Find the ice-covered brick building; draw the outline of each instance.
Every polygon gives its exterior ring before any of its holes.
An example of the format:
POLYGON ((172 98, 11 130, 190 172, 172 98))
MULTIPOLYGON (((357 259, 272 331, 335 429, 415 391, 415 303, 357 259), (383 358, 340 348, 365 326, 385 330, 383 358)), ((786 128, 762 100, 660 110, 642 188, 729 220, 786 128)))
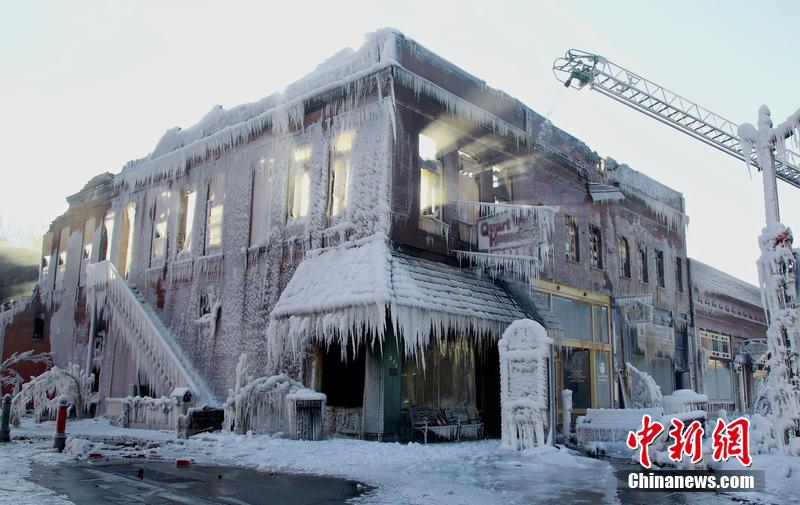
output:
POLYGON ((691 258, 690 263, 690 274, 692 282, 692 310, 698 353, 699 391, 709 395, 709 410, 713 412, 724 409, 730 412, 748 412, 757 400, 761 382, 765 375, 765 363, 767 347, 766 338, 767 326, 760 291, 757 287, 691 258))
POLYGON ((552 390, 572 389, 574 416, 591 407, 623 406, 626 361, 654 376, 665 393, 695 385, 689 342, 689 303, 683 195, 622 164, 603 158, 520 102, 391 29, 368 34, 361 49, 341 51, 280 93, 230 109, 216 106, 194 127, 168 129, 151 154, 128 164, 116 175, 103 174, 70 200, 70 209, 55 221, 45 239, 39 297, 46 336, 60 366, 72 361, 95 372, 100 414, 111 410, 116 398, 134 395, 160 397, 187 386, 201 402, 221 402, 233 386, 238 356, 246 351, 262 376, 284 371, 326 396, 330 431, 387 440, 409 438, 407 410, 411 406, 463 409, 482 418, 485 435, 500 435, 500 376, 497 340, 510 323, 523 317, 540 321, 555 344, 552 390))

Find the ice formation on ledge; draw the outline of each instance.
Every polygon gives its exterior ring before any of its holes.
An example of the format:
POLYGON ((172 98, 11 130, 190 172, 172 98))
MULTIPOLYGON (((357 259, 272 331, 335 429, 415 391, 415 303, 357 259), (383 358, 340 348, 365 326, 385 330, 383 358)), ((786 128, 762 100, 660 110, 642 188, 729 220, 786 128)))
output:
POLYGON ((389 323, 408 357, 421 357, 432 341, 445 339, 452 328, 471 332, 477 337, 498 335, 514 320, 524 315, 509 295, 486 279, 455 267, 406 255, 390 249, 385 236, 376 235, 363 240, 348 242, 340 246, 309 252, 300 264, 271 312, 267 333, 273 358, 287 352, 298 353, 311 339, 326 346, 336 341, 341 344, 344 360, 347 346, 357 348, 363 344, 382 345, 389 323))
POLYGON ((620 190, 627 196, 640 201, 663 222, 671 228, 679 229, 688 225, 688 217, 678 208, 682 201, 682 194, 631 168, 625 164, 616 165, 614 160, 608 159, 609 168, 606 172, 609 181, 618 185, 620 190))
POLYGON ((515 321, 507 328, 498 344, 500 358, 502 434, 501 447, 512 450, 525 450, 546 444, 544 430, 548 409, 548 380, 547 375, 550 347, 553 341, 548 336, 543 326, 533 320, 524 319, 515 321))

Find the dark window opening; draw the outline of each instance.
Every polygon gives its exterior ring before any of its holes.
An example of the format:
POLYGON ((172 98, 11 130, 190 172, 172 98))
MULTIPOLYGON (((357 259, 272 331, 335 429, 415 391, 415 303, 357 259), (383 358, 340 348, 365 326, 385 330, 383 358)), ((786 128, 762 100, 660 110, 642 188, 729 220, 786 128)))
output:
POLYGON ((363 403, 365 372, 365 359, 366 353, 364 349, 359 349, 358 354, 354 356, 352 348, 348 346, 347 350, 346 359, 343 359, 342 348, 338 343, 332 343, 328 348, 323 350, 322 359, 321 390, 327 397, 327 405, 339 407, 352 408, 361 407, 363 403))
POLYGON ((566 251, 566 259, 571 261, 580 262, 578 226, 576 220, 571 216, 565 216, 566 251))
POLYGON ((43 340, 44 336, 44 330, 45 322, 43 316, 37 316, 34 321, 33 340, 43 340))
POLYGON ((619 251, 619 268, 620 276, 624 278, 631 278, 631 264, 630 257, 629 244, 626 238, 620 236, 618 245, 619 251))
POLYGON ((645 247, 639 247, 640 267, 640 279, 642 283, 649 284, 649 269, 647 251, 645 247))
POLYGON ((598 269, 603 269, 602 238, 600 227, 592 226, 590 224, 589 231, 591 262, 591 266, 598 269))
POLYGON ((657 275, 657 282, 659 287, 664 288, 665 286, 664 261, 664 255, 663 251, 656 250, 655 252, 657 275))
POLYGON ((676 258, 676 286, 678 292, 683 292, 684 289, 683 284, 683 269, 682 258, 676 258))

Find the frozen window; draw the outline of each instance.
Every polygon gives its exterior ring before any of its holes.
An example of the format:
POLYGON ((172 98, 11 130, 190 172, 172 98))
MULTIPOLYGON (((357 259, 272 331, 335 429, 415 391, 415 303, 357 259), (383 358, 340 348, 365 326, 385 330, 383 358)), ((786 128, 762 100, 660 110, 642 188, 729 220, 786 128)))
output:
POLYGON ((311 147, 307 145, 295 149, 292 154, 289 167, 288 218, 295 220, 303 218, 308 215, 310 204, 311 181, 310 177, 309 164, 311 153, 311 147))
POLYGON ((218 289, 216 285, 210 285, 201 289, 199 304, 199 314, 201 317, 205 315, 211 314, 211 313, 218 301, 218 289))
POLYGON ((441 219, 441 205, 443 201, 442 182, 442 165, 437 156, 437 148, 435 140, 420 133, 419 138, 419 157, 421 161, 420 174, 420 215, 441 219))
POLYGON ((132 263, 134 237, 134 233, 136 217, 136 202, 130 202, 126 205, 124 216, 125 220, 123 224, 123 234, 125 242, 121 246, 120 264, 124 267, 120 273, 127 279, 132 263))
POLYGON ((70 229, 67 227, 61 229, 60 234, 57 260, 57 264, 55 284, 55 288, 58 289, 63 288, 65 269, 66 271, 67 255, 67 247, 70 229))
POLYGON ((39 315, 34 319, 33 340, 43 340, 44 336, 44 331, 45 323, 43 315, 39 315))
POLYGON ((566 259, 571 261, 580 262, 578 226, 576 220, 571 216, 566 215, 565 218, 566 251, 566 259))
POLYGON ((639 247, 640 275, 640 280, 642 283, 649 284, 649 270, 647 250, 645 247, 641 246, 639 247))
POLYGON ((43 256, 41 262, 41 276, 44 277, 48 275, 49 271, 50 257, 48 256, 43 256))
POLYGON ((655 250, 655 254, 657 275, 657 280, 658 286, 664 288, 665 286, 664 260, 664 255, 663 251, 655 250))
POLYGON ((676 259, 676 285, 678 292, 683 292, 684 288, 683 283, 683 265, 682 258, 678 257, 676 259))
POLYGON ((508 181, 508 177, 499 167, 492 167, 493 194, 495 203, 511 203, 512 199, 511 196, 511 192, 509 189, 510 185, 508 181))
POLYGON ((222 230, 224 203, 224 182, 221 175, 214 178, 209 186, 206 211, 207 216, 206 233, 206 253, 219 247, 222 241, 222 230))
POLYGON ((352 131, 347 131, 339 134, 333 139, 332 146, 330 168, 330 188, 329 192, 330 196, 328 213, 332 216, 337 216, 341 214, 347 205, 349 180, 350 176, 351 153, 354 135, 352 131))
POLYGON ((261 158, 254 169, 251 199, 250 232, 250 246, 257 246, 266 245, 269 240, 269 230, 271 214, 271 201, 272 181, 274 165, 274 159, 270 158, 261 158))
POLYGON ((104 261, 110 258, 113 237, 115 218, 115 212, 109 211, 105 216, 101 233, 100 248, 99 261, 104 261))
POLYGON ((619 259, 619 275, 624 278, 631 278, 631 266, 629 244, 626 238, 620 236, 618 241, 619 259))
POLYGON ((157 199, 156 204, 153 228, 152 246, 152 250, 151 254, 153 258, 162 258, 165 256, 167 243, 167 229, 170 192, 162 192, 157 199))
POLYGON ((553 296, 552 301, 553 312, 562 324, 565 332, 565 338, 570 339, 586 341, 593 341, 592 314, 592 305, 575 300, 553 296))
POLYGON ((591 266, 598 269, 603 269, 603 254, 602 237, 600 228, 590 224, 589 229, 590 251, 591 266))
POLYGON ((191 251, 192 233, 196 202, 196 192, 192 189, 187 189, 180 192, 178 233, 177 246, 179 252, 187 251, 191 251))
POLYGON ((701 345, 704 349, 706 349, 711 357, 731 359, 730 336, 714 332, 703 330, 699 330, 701 345))

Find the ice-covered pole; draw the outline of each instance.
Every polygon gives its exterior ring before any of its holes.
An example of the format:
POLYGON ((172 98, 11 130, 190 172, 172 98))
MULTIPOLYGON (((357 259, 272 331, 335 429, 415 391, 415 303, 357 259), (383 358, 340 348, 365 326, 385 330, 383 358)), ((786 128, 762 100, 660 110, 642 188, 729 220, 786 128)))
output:
POLYGON ((10 431, 9 426, 11 403, 12 399, 10 394, 6 394, 3 398, 2 403, 2 416, 0 419, 0 442, 10 442, 10 431))
POLYGON ((781 223, 778 202, 775 153, 785 153, 785 140, 790 131, 796 132, 798 119, 800 115, 796 114, 786 122, 774 129, 769 109, 764 105, 759 109, 758 129, 751 124, 739 125, 738 134, 745 158, 749 164, 754 150, 762 173, 766 225, 759 238, 760 255, 758 263, 759 276, 763 302, 769 326, 767 332, 768 355, 766 364, 767 374, 764 386, 764 397, 768 405, 756 405, 756 411, 767 413, 772 422, 772 434, 781 453, 786 454, 800 455, 800 365, 798 344, 791 336, 797 332, 799 324, 796 281, 797 259, 792 248, 792 231, 781 223))
POLYGON ((65 434, 66 427, 67 409, 68 401, 66 397, 62 395, 58 401, 58 406, 56 422, 56 428, 53 440, 53 447, 60 452, 64 451, 66 439, 66 432, 65 434))

